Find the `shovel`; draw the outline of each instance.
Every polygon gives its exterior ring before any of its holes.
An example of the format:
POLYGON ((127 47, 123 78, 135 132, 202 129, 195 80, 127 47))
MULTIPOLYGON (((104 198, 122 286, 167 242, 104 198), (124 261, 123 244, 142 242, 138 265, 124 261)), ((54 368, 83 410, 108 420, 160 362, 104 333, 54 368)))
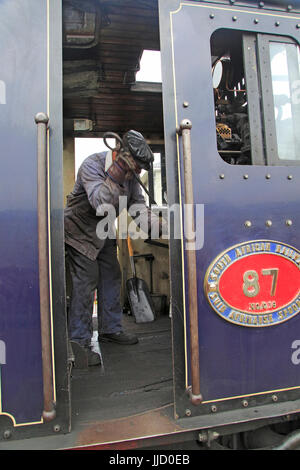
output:
POLYGON ((128 249, 133 278, 128 279, 126 283, 127 293, 131 311, 135 319, 135 323, 143 323, 150 322, 154 321, 155 317, 154 312, 154 308, 150 294, 147 285, 144 280, 136 277, 136 273, 132 247, 130 238, 128 235, 127 239, 128 249))

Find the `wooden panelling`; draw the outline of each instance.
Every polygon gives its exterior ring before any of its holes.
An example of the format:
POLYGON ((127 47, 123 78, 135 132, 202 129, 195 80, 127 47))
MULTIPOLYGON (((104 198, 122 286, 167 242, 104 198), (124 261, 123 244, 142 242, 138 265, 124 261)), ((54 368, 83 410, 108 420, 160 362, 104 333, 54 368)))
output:
MULTIPOLYGON (((136 73, 139 69, 139 62, 144 49, 159 50, 159 29, 157 0, 89 0, 89 11, 98 11, 98 16, 101 20, 97 30, 96 45, 89 48, 64 47, 64 118, 69 121, 76 118, 91 119, 94 124, 93 132, 89 131, 88 135, 98 135, 108 130, 122 133, 129 129, 136 129, 143 133, 163 136, 162 98, 160 93, 138 92, 130 90, 135 81, 136 73)), ((73 0, 63 0, 73 7, 83 9, 85 2, 80 2, 73 0)))

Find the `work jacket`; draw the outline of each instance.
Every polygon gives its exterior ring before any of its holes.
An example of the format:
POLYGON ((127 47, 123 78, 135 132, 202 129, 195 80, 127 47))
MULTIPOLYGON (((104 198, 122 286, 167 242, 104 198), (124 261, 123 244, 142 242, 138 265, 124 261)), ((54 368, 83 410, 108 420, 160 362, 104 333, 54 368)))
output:
MULTIPOLYGON (((65 243, 71 246, 91 260, 95 260, 105 243, 105 239, 98 238, 97 230, 97 226, 100 220, 104 217, 102 209, 105 205, 110 204, 114 207, 116 215, 118 217, 120 208, 119 206, 120 196, 127 196, 127 208, 129 212, 133 204, 139 204, 141 209, 142 215, 147 218, 149 229, 154 219, 159 224, 159 219, 147 208, 141 188, 137 180, 133 178, 124 181, 124 185, 119 185, 110 178, 106 172, 112 162, 111 152, 103 152, 94 154, 85 159, 78 171, 77 177, 73 191, 67 197, 67 203, 64 214, 65 232, 65 243), (102 212, 101 216, 98 215, 102 212)), ((113 227, 109 227, 108 231, 113 232, 113 227)))

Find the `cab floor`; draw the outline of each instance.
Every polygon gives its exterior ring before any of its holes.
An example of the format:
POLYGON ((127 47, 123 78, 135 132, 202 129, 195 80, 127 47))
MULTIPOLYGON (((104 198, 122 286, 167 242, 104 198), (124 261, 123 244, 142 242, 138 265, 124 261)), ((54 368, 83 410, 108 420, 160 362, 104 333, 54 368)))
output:
POLYGON ((162 407, 173 402, 172 354, 171 345, 171 319, 167 316, 158 317, 153 323, 136 324, 132 316, 124 315, 123 324, 125 330, 136 334, 139 339, 139 343, 135 345, 119 345, 111 343, 101 343, 99 351, 96 331, 93 338, 93 348, 101 353, 103 366, 96 366, 85 369, 77 369, 73 368, 71 381, 72 401, 72 420, 73 426, 77 424, 122 418, 162 407))

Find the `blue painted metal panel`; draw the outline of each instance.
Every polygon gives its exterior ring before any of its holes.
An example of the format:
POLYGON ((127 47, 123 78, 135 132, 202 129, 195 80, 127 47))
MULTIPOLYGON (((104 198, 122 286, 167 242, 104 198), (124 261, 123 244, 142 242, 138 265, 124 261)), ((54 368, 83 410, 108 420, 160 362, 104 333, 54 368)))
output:
POLYGON ((0 298, 0 339, 5 346, 5 354, 2 358, 1 371, 1 406, 0 413, 8 413, 13 419, 15 424, 21 424, 41 421, 43 398, 40 322, 38 266, 37 201, 37 174, 36 127, 33 116, 38 112, 47 110, 47 2, 38 0, 0 0, 0 7, 0 131, 0 298))
MULTIPOLYGON (((198 306, 199 310, 200 384, 204 401, 255 394, 280 389, 287 389, 300 386, 300 375, 296 365, 291 360, 291 344, 297 339, 300 326, 300 314, 280 325, 254 329, 231 324, 218 316, 207 303, 203 287, 206 270, 215 257, 231 246, 248 240, 269 239, 282 241, 299 249, 300 218, 299 207, 299 167, 269 167, 228 165, 221 158, 216 149, 216 131, 211 70, 210 36, 214 31, 221 27, 286 35, 297 35, 296 40, 300 40, 300 34, 296 27, 297 20, 281 13, 280 22, 280 33, 276 28, 274 15, 263 11, 248 12, 232 7, 202 4, 191 2, 174 2, 174 11, 169 15, 170 35, 173 63, 174 103, 164 112, 173 114, 173 130, 169 121, 166 130, 166 138, 173 141, 176 126, 185 118, 191 119, 193 125, 191 135, 194 195, 195 204, 205 204, 204 246, 197 253, 198 306), (252 220, 252 228, 245 228, 245 220, 252 220), (259 29, 253 25, 255 17, 259 17, 259 29), (273 227, 266 227, 266 219, 272 219, 273 227), (294 224, 289 227, 284 223, 290 218, 294 224), (185 101, 189 103, 188 109, 182 105, 185 101), (271 174, 271 179, 264 178, 267 173, 271 174), (224 179, 220 179, 219 174, 225 174, 224 179), (248 179, 244 179, 243 174, 248 174, 248 179), (286 178, 292 173, 293 179, 286 178), (237 20, 233 21, 233 16, 238 16, 237 20)), ((183 176, 182 153, 178 144, 179 165, 183 176)), ((186 293, 186 311, 188 324, 188 297, 186 293)), ((165 69, 165 76, 169 76, 169 71, 165 69)), ((181 195, 184 201, 183 188, 181 195)))

